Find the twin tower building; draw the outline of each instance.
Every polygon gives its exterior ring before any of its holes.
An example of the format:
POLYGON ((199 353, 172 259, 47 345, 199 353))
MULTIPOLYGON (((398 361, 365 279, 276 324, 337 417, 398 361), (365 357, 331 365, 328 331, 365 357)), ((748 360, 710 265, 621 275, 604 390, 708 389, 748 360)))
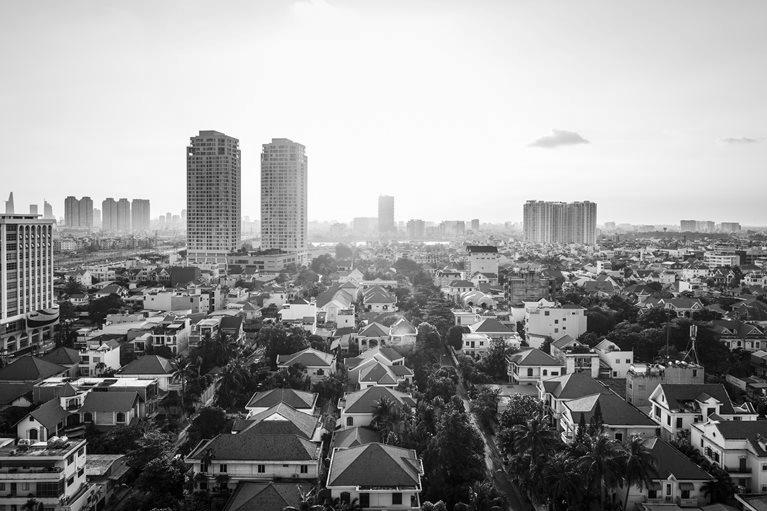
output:
MULTIPOLYGON (((192 263, 207 265, 219 265, 226 262, 226 256, 239 248, 241 240, 241 155, 239 140, 216 131, 200 131, 198 135, 191 138, 187 153, 187 232, 188 260, 192 263)), ((304 145, 283 138, 276 138, 263 146, 261 157, 261 250, 277 250, 297 255, 298 260, 304 261, 307 256, 307 158, 304 145)))

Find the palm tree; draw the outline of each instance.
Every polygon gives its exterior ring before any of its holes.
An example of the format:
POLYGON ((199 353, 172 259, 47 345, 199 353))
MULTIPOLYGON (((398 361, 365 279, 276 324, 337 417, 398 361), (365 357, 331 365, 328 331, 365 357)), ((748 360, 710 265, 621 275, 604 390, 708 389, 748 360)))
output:
POLYGON ((640 489, 648 487, 651 480, 655 472, 655 460, 650 452, 645 445, 643 439, 638 436, 633 436, 627 445, 624 446, 624 452, 622 458, 624 464, 623 471, 623 476, 626 487, 626 493, 623 505, 623 510, 627 511, 628 498, 631 488, 635 486, 640 489))
POLYGON ((604 510, 604 488, 614 488, 622 484, 624 463, 622 459, 622 450, 617 442, 610 439, 605 435, 598 435, 590 439, 589 450, 577 460, 576 467, 587 479, 588 488, 597 491, 599 496, 600 510, 604 510))
POLYGON ((514 447, 517 453, 528 453, 533 462, 537 462, 540 457, 549 452, 557 445, 558 439, 557 433, 550 427, 548 419, 544 416, 539 414, 530 419, 524 423, 513 427, 514 435, 514 447))
POLYGON ((569 508, 568 504, 579 501, 584 485, 582 474, 578 472, 575 461, 567 451, 561 451, 546 459, 542 472, 541 483, 549 498, 551 508, 555 511, 569 508))
POLYGON ((398 404, 389 398, 383 397, 375 404, 373 411, 373 419, 370 425, 380 433, 382 442, 389 436, 389 433, 393 432, 400 423, 402 419, 402 415, 398 404))

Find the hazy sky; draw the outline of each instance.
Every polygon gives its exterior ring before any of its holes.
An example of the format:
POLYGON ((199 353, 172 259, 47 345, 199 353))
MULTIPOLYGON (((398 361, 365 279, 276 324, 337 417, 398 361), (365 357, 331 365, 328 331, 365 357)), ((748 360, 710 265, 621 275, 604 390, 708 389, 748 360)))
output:
POLYGON ((15 191, 17 211, 47 198, 61 216, 65 195, 90 195, 98 205, 107 196, 152 199, 152 215, 185 208, 185 146, 197 130, 217 130, 241 139, 244 215, 259 217, 259 149, 273 137, 287 137, 306 145, 309 159, 309 218, 346 221, 356 216, 376 216, 378 194, 394 194, 396 219, 481 219, 485 221, 520 221, 524 199, 598 201, 598 222, 675 223, 682 217, 767 225, 767 1, 577 1, 322 0, 220 1, 0 0, 0 199, 15 191))

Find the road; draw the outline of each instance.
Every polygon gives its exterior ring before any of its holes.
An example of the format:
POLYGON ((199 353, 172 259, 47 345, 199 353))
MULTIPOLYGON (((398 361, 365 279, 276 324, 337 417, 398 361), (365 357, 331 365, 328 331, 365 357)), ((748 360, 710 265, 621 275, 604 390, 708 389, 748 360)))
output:
POLYGON ((480 435, 484 443, 484 455, 486 467, 493 480, 495 486, 506 498, 512 511, 532 511, 533 507, 529 503, 521 494, 519 490, 504 469, 501 454, 492 437, 480 427, 474 415, 470 410, 470 404, 467 392, 461 375, 454 363, 454 359, 448 355, 442 355, 441 365, 455 366, 459 376, 458 395, 461 399, 473 425, 480 435))

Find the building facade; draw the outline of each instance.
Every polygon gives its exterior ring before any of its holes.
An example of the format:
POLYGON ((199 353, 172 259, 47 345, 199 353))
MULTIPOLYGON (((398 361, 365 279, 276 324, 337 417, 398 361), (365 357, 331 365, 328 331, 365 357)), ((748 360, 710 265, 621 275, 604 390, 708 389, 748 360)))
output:
POLYGON ((596 227, 597 207, 596 203, 586 201, 569 203, 540 201, 531 200, 526 202, 523 209, 523 224, 525 240, 536 243, 571 243, 591 245, 596 244, 596 227))
POLYGON ((381 195, 378 199, 378 227, 379 235, 391 234, 397 231, 394 222, 394 197, 392 196, 381 195))
POLYGON ((241 155, 238 139, 226 135, 216 131, 200 131, 198 136, 191 137, 187 152, 187 233, 188 261, 200 263, 225 264, 227 254, 237 249, 240 243, 241 225, 241 155))
POLYGON ((150 203, 148 199, 133 199, 131 205, 131 224, 133 232, 148 232, 150 228, 150 203))
POLYGON ((271 143, 263 144, 261 158, 261 250, 277 249, 286 252, 299 254, 302 260, 306 259, 307 249, 308 209, 307 199, 308 195, 308 159, 303 145, 284 138, 273 138, 271 143))
POLYGON ((0 215, 0 337, 4 356, 13 356, 29 352, 37 352, 46 344, 51 342, 54 326, 58 319, 58 309, 54 308, 55 300, 53 289, 53 242, 52 238, 53 220, 46 220, 33 215, 0 215))

